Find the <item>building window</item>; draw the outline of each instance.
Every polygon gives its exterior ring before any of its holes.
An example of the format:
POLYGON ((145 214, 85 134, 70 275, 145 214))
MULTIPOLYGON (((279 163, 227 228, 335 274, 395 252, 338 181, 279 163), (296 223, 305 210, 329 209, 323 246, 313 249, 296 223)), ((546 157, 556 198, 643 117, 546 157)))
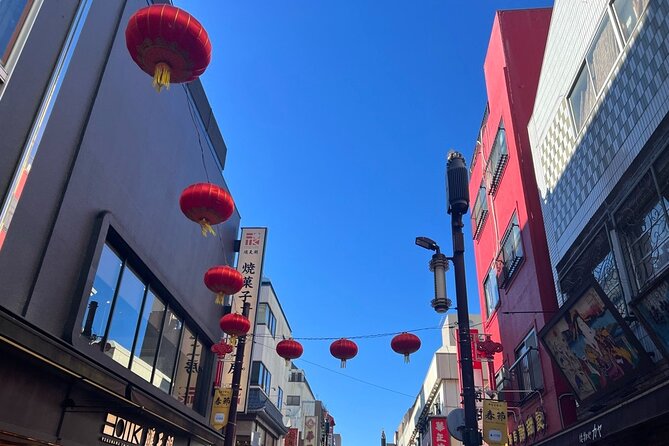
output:
POLYGON ((278 387, 277 403, 277 407, 280 411, 282 409, 283 403, 283 389, 280 387, 278 387))
POLYGON ((107 356, 153 385, 170 394, 189 407, 194 408, 197 393, 205 386, 198 380, 207 351, 198 337, 165 302, 146 279, 136 271, 127 259, 105 242, 90 294, 81 334, 92 345, 98 345, 107 356))
POLYGON ((276 335, 276 319, 268 303, 261 303, 258 308, 258 313, 257 317, 259 325, 266 325, 273 337, 277 336, 276 335))
POLYGON ((626 42, 629 40, 641 16, 645 10, 650 0, 615 0, 613 3, 613 7, 623 36, 626 42))
POLYGON ((11 0, 11 1, 0 1, 0 83, 5 81, 18 49, 25 38, 26 30, 30 27, 39 6, 35 0, 11 0))
MULTIPOLYGON (((615 213, 616 225, 622 240, 626 260, 629 265, 634 281, 637 290, 642 290, 669 265, 669 219, 667 212, 669 201, 657 188, 653 172, 648 171, 623 202, 624 206, 615 213)), ((661 184, 666 183, 660 179, 661 184)))
POLYGON ((487 219, 488 213, 487 195, 486 192, 485 184, 482 182, 471 212, 472 218, 474 222, 473 226, 474 228, 474 239, 476 239, 480 236, 483 227, 487 219))
POLYGON ((516 272, 524 257, 521 234, 517 216, 515 213, 506 231, 501 243, 501 248, 496 260, 496 264, 498 275, 498 283, 500 287, 506 288, 516 272))
POLYGON ((487 317, 490 318, 495 310, 499 305, 499 292, 497 282, 497 271, 495 267, 492 267, 489 271, 484 282, 484 291, 486 303, 487 317))
MULTIPOLYGON (((503 365, 494 375, 495 383, 495 389, 498 393, 497 396, 499 401, 505 401, 509 399, 505 397, 505 390, 509 386, 510 378, 510 373, 507 365, 503 365)), ((513 400, 513 398, 510 399, 513 400)))
POLYGON ((586 60, 596 93, 601 92, 603 86, 621 50, 617 40, 612 21, 609 14, 605 14, 600 23, 598 30, 586 56, 586 60))
POLYGON ((299 406, 300 404, 300 396, 298 395, 288 395, 286 401, 286 405, 289 406, 299 406))
POLYGON ((260 361, 253 361, 251 369, 251 385, 257 386, 261 388, 267 394, 265 395, 270 395, 271 385, 271 374, 264 364, 260 361))
POLYGON ((302 372, 291 372, 289 378, 289 382, 302 382, 304 381, 304 377, 302 372))
MULTIPOLYGON (((536 333, 534 329, 519 345, 515 350, 515 356, 516 360, 514 364, 511 368, 518 390, 524 390, 528 391, 543 389, 543 380, 538 348, 536 333)), ((526 397, 530 395, 529 391, 526 397)))
POLYGON ((578 75, 574 86, 568 96, 575 124, 578 131, 582 128, 587 117, 595 102, 596 96, 587 65, 584 63, 581 68, 578 75))
POLYGON ((508 161, 508 152, 506 135, 505 131, 504 122, 500 120, 500 125, 485 169, 488 182, 488 193, 492 195, 495 193, 498 187, 505 167, 508 161))

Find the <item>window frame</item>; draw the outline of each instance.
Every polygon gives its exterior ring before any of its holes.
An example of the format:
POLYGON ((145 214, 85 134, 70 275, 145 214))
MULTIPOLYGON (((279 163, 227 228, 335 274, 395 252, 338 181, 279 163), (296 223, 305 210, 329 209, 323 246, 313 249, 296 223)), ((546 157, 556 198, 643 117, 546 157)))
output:
POLYGON ((518 390, 528 390, 527 394, 521 395, 521 402, 532 397, 537 392, 542 392, 545 388, 545 380, 543 374, 543 368, 539 352, 539 338, 536 329, 534 326, 514 349, 514 362, 511 366, 512 374, 516 373, 515 380, 512 381, 518 390), (527 367, 528 371, 529 383, 525 383, 523 374, 517 372, 517 367, 522 367, 525 359, 528 365, 527 367), (537 376, 540 380, 540 383, 533 382, 537 376), (529 342, 533 337, 534 345, 529 342))
POLYGON ((19 57, 23 49, 44 0, 27 0, 27 4, 25 5, 20 18, 12 34, 12 38, 6 50, 7 54, 7 59, 3 64, 2 60, 2 54, 0 54, 0 89, 7 83, 15 67, 19 57))
POLYGON ((508 289, 511 285, 518 272, 524 263, 526 255, 522 235, 522 231, 520 227, 518 216, 518 212, 514 211, 505 231, 500 243, 499 251, 496 257, 495 262, 497 268, 498 276, 497 284, 502 289, 508 289), (518 244, 514 247, 513 252, 514 256, 512 260, 506 259, 506 247, 509 242, 515 238, 514 228, 518 228, 518 244), (511 263, 511 267, 507 268, 507 263, 511 263), (520 249, 520 255, 517 255, 518 249, 520 249))
POLYGON ((488 196, 485 181, 482 180, 475 200, 472 206, 471 217, 474 223, 473 226, 473 240, 479 240, 488 217, 489 211, 487 197, 488 196))
MULTIPOLYGON (((206 414, 209 399, 208 388, 212 381, 213 356, 210 352, 211 341, 181 307, 170 291, 163 285, 163 281, 149 268, 129 245, 120 225, 108 211, 98 216, 84 260, 88 273, 82 275, 77 286, 77 295, 81 297, 73 303, 73 309, 78 308, 68 320, 65 333, 71 333, 70 342, 83 353, 92 357, 108 367, 113 367, 131 382, 139 383, 140 387, 153 390, 160 395, 165 395, 171 398, 177 370, 179 355, 178 350, 187 326, 195 335, 195 343, 200 342, 202 346, 199 364, 200 371, 197 378, 192 409, 201 414, 206 414), (151 366, 151 378, 148 382, 144 377, 131 369, 134 358, 130 359, 127 367, 113 359, 103 351, 108 338, 108 332, 114 309, 111 307, 106 317, 104 334, 98 347, 82 336, 82 332, 88 307, 91 290, 94 284, 103 250, 106 245, 122 262, 113 296, 115 306, 123 271, 129 266, 146 286, 142 301, 142 309, 145 304, 148 293, 152 292, 164 305, 156 351, 151 366), (164 332, 169 311, 175 315, 182 325, 174 361, 169 389, 165 390, 154 383, 157 367, 157 363, 163 344, 164 332)), ((133 337, 133 346, 137 344, 138 330, 141 320, 140 312, 133 337)), ((189 383, 192 377, 189 371, 189 383)), ((188 407, 185 403, 178 402, 188 407)))
POLYGON ((505 170, 509 160, 509 152, 507 135, 503 117, 501 117, 500 120, 484 171, 488 194, 494 197, 495 196, 500 184, 505 170), (503 132, 504 137, 503 142, 504 151, 498 154, 497 152, 502 146, 500 142, 500 136, 503 132), (494 156, 495 160, 494 166, 492 165, 494 156))
POLYGON ((252 386, 257 387, 263 391, 269 399, 271 391, 271 383, 272 375, 266 365, 261 361, 252 361, 250 370, 249 379, 249 385, 252 386), (257 367, 258 372, 257 383, 254 376, 256 368, 257 367))
POLYGON ((501 304, 501 299, 499 289, 499 285, 497 281, 497 270, 495 266, 495 262, 493 261, 489 268, 483 283, 484 296, 486 305, 486 312, 487 320, 490 320, 500 306, 501 304), (489 299, 488 298, 489 294, 488 291, 489 287, 488 283, 492 278, 495 282, 491 288, 495 292, 497 297, 494 307, 491 308, 489 299))
POLYGON ((287 395, 286 398, 286 406, 295 406, 299 407, 301 404, 301 399, 300 395, 287 395))

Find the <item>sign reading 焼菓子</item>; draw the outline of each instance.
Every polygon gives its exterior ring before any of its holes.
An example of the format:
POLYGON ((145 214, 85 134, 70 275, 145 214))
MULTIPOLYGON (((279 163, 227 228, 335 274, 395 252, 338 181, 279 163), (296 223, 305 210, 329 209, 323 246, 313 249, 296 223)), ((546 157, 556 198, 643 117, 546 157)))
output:
POLYGON ((489 445, 503 445, 507 443, 508 434, 507 421, 507 403, 499 401, 485 399, 483 402, 483 440, 489 445))
MULTIPOLYGON (((255 325, 255 319, 261 283, 264 254, 267 232, 267 228, 242 228, 237 268, 243 277, 243 287, 232 299, 232 312, 241 314, 244 301, 250 304, 249 318, 251 329, 251 335, 255 325)), ((245 412, 248 392, 249 373, 253 348, 253 342, 247 340, 244 353, 242 373, 240 382, 242 388, 239 394, 237 412, 245 412)), ((230 363, 224 372, 224 387, 231 387, 234 363, 230 363)))

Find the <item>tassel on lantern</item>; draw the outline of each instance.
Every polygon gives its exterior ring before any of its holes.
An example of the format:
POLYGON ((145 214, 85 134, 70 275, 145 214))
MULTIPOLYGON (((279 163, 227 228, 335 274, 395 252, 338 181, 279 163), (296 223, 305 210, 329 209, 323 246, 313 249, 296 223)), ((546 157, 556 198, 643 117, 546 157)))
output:
POLYGON ((342 359, 340 364, 340 368, 346 368, 346 360, 344 359, 342 359))
POLYGON ((199 221, 199 223, 201 227, 201 232, 204 237, 207 237, 208 233, 209 233, 215 236, 216 234, 212 226, 206 219, 203 219, 199 221))
POLYGON ((171 71, 169 65, 163 62, 160 62, 155 65, 155 69, 153 79, 153 86, 159 94, 163 87, 164 88, 169 89, 170 83, 170 77, 171 71))
POLYGON ((215 303, 218 305, 223 305, 226 294, 224 293, 216 293, 215 303))
POLYGON ((410 355, 408 354, 404 354, 404 363, 410 363, 410 355))

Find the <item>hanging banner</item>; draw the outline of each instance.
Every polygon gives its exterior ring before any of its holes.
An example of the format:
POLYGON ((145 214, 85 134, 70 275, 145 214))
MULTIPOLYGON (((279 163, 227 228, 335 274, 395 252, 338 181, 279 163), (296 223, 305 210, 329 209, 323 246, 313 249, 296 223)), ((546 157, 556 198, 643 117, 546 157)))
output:
POLYGON ((489 445, 502 445, 506 444, 508 436, 507 419, 507 403, 505 402, 485 399, 487 400, 483 400, 483 440, 489 445))
POLYGON ((431 446, 450 446, 450 438, 448 429, 447 425, 447 421, 446 417, 432 417, 430 420, 431 440, 432 438, 431 446))
POLYGON ((223 428, 227 425, 232 395, 232 388, 227 388, 221 389, 217 388, 215 391, 212 406, 211 419, 210 423, 217 431, 223 428))
POLYGON ((312 416, 314 417, 305 417, 304 443, 304 446, 315 446, 319 444, 320 440, 318 436, 318 417, 312 416))
POLYGON ((284 446, 298 446, 299 434, 299 430, 296 428, 290 428, 288 433, 285 437, 284 442, 284 446))
MULTIPOLYGON (((249 320, 251 325, 250 336, 255 331, 255 319, 261 283, 267 228, 242 228, 237 268, 243 277, 243 286, 239 293, 235 294, 232 299, 232 312, 241 314, 244 300, 250 304, 249 320)), ((248 393, 249 374, 251 367, 251 360, 254 342, 247 341, 244 356, 240 384, 242 389, 239 393, 238 412, 245 412, 248 393)), ((229 364, 224 373, 224 383, 231 388, 234 362, 229 364)))

